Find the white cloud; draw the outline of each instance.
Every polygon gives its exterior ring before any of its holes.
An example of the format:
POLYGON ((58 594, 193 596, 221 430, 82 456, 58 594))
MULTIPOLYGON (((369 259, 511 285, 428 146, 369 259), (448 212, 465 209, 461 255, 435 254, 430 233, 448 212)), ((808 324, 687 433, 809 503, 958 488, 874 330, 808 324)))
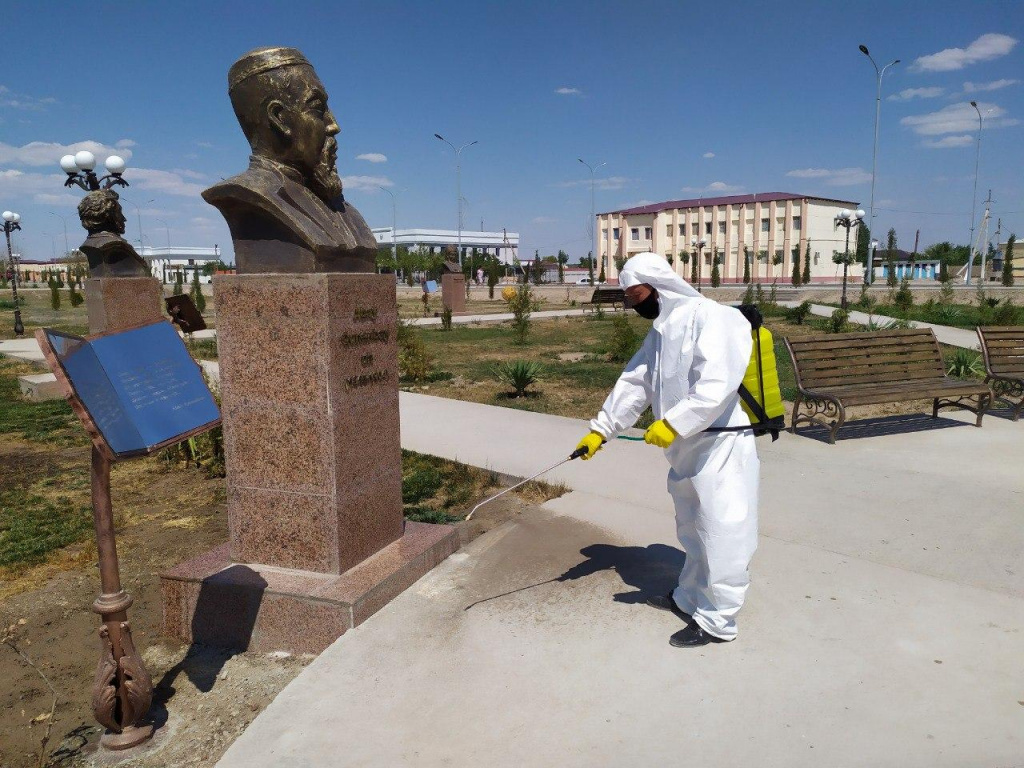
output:
POLYGON ((179 169, 171 169, 171 173, 175 173, 183 177, 198 180, 205 180, 209 178, 207 175, 199 172, 187 169, 179 169))
POLYGON ((368 191, 377 191, 379 187, 389 187, 393 186, 393 182, 385 176, 373 176, 354 175, 341 177, 344 186, 347 191, 359 190, 368 191))
POLYGON ((23 94, 15 93, 5 86, 0 85, 0 107, 5 107, 13 109, 18 109, 30 111, 41 111, 47 107, 56 103, 56 99, 49 97, 39 98, 23 94))
POLYGON ((196 146, 207 149, 213 148, 215 146, 211 142, 205 141, 195 141, 196 146))
POLYGON ((88 140, 69 144, 61 144, 53 142, 32 142, 18 147, 0 142, 0 165, 48 166, 59 167, 59 162, 62 156, 86 149, 96 155, 100 168, 107 155, 116 154, 127 160, 132 157, 132 151, 126 147, 112 147, 93 141, 88 140))
POLYGON ((137 145, 136 141, 129 139, 123 139, 116 142, 115 147, 119 149, 124 149, 133 147, 137 145))
POLYGON ((220 223, 207 217, 193 217, 190 221, 191 224, 199 228, 211 228, 216 226, 220 223))
POLYGON ((986 83, 963 82, 964 93, 983 92, 998 90, 1021 82, 1015 79, 1005 79, 1005 78, 986 83))
MULTIPOLYGON (((978 126, 978 114, 973 107, 965 103, 950 105, 938 111, 921 115, 908 116, 901 119, 901 124, 910 128, 919 135, 932 136, 950 133, 962 133, 976 131, 978 126)), ((1005 118, 1006 110, 994 104, 988 103, 979 103, 978 107, 984 119, 985 129, 1013 126, 1020 122, 1015 119, 1005 118)))
POLYGON ((931 148, 953 148, 969 146, 975 143, 975 138, 969 135, 963 135, 959 136, 947 136, 938 140, 927 140, 923 142, 923 146, 931 148))
POLYGON ((832 186, 848 186, 870 182, 871 174, 859 168, 826 169, 822 168, 808 168, 806 169, 798 169, 787 172, 786 176, 795 178, 810 179, 820 179, 826 184, 832 186))
POLYGON ((66 176, 62 173, 55 174, 28 172, 14 169, 0 170, 0 198, 15 201, 31 198, 35 203, 54 205, 77 205, 80 197, 69 193, 61 193, 66 176))
POLYGON ((532 224, 550 224, 555 223, 559 220, 551 217, 542 216, 537 216, 532 219, 532 224))
POLYGON ((582 91, 578 88, 564 87, 559 87, 554 92, 561 95, 582 95, 582 91))
POLYGON ((889 96, 887 100, 894 101, 906 101, 918 98, 934 98, 945 94, 945 89, 941 87, 924 87, 922 88, 909 88, 889 96))
MULTIPOLYGON (((613 176, 615 177, 598 178, 594 180, 595 188, 604 191, 609 191, 621 189, 636 182, 636 179, 625 177, 613 176)), ((581 186, 589 186, 591 182, 590 178, 578 180, 558 183, 552 186, 560 188, 569 188, 581 186)))
POLYGON ((656 201, 645 199, 641 199, 617 207, 618 210, 631 209, 645 206, 650 205, 656 201))
POLYGON ((681 188, 681 191, 688 194, 703 194, 707 193, 728 194, 742 191, 743 187, 738 185, 730 185, 721 181, 717 181, 711 183, 704 187, 698 187, 688 186, 681 188))
POLYGON ((919 57, 911 67, 911 71, 922 72, 938 72, 958 70, 975 63, 991 60, 1007 54, 1011 51, 1018 41, 1014 38, 1004 34, 988 33, 981 36, 964 48, 948 48, 937 53, 919 57))
POLYGON ((32 198, 33 202, 39 204, 55 206, 77 207, 80 199, 68 194, 36 193, 32 198))
POLYGON ((205 189, 204 185, 186 181, 181 172, 139 168, 129 168, 125 173, 126 180, 134 187, 150 192, 184 196, 197 196, 205 189))
POLYGON ((706 152, 701 156, 705 159, 711 159, 717 156, 714 154, 716 153, 708 151, 710 152, 706 152))
POLYGON ((355 156, 355 160, 361 160, 373 163, 382 163, 387 162, 387 156, 381 153, 366 153, 355 156))

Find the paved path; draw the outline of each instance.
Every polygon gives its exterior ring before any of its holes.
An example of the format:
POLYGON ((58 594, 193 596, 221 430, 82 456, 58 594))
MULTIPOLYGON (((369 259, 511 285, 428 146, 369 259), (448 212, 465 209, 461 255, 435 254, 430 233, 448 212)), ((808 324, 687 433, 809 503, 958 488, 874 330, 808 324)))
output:
MULTIPOLYGON (((666 463, 656 448, 615 441, 590 462, 572 462, 549 476, 572 492, 477 539, 322 654, 260 715, 218 764, 223 768, 277 766, 493 766, 515 768, 681 765, 726 766, 1017 765, 1024 748, 1024 525, 1024 481, 1016 460, 1024 446, 1023 425, 990 416, 981 430, 957 420, 904 418, 852 426, 834 447, 805 437, 758 441, 762 459, 762 536, 737 642, 686 652, 666 644, 679 620, 643 606, 641 596, 669 588, 681 563, 665 481, 666 463)), ((517 475, 529 474, 567 454, 587 427, 582 421, 402 393, 402 446, 517 475)))

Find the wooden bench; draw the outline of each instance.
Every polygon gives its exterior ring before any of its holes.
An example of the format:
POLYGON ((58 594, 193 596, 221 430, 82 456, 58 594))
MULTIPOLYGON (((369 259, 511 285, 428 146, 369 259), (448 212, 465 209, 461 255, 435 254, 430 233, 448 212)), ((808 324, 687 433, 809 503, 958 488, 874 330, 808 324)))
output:
POLYGON ((1024 326, 1006 327, 977 327, 986 371, 986 381, 992 388, 994 399, 1002 400, 1010 405, 1013 420, 1017 421, 1024 410, 1024 326))
POLYGON ((795 434, 797 425, 803 422, 825 426, 830 430, 829 442, 834 444, 837 432, 846 421, 845 407, 912 400, 933 399, 933 418, 937 417, 939 408, 949 406, 961 407, 977 414, 976 426, 981 427, 983 415, 991 403, 992 393, 987 384, 954 379, 947 376, 939 344, 930 328, 802 337, 785 340, 792 361, 799 393, 794 404, 791 431, 795 434), (800 414, 801 405, 806 405, 806 413, 800 414))
POLYGON ((613 309, 617 305, 624 306, 625 298, 624 289, 616 287, 596 287, 590 300, 582 304, 583 308, 591 307, 595 307, 603 305, 612 305, 613 309))

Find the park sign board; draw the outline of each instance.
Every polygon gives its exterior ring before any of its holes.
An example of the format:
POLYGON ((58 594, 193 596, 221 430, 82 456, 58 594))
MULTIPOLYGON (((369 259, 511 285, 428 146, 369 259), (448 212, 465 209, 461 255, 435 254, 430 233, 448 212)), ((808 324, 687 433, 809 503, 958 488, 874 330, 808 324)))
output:
POLYGON ((52 371, 97 448, 111 460, 146 455, 215 427, 221 422, 219 409, 198 365, 192 358, 174 326, 165 320, 118 332, 85 337, 76 336, 49 329, 37 330, 36 337, 52 371))

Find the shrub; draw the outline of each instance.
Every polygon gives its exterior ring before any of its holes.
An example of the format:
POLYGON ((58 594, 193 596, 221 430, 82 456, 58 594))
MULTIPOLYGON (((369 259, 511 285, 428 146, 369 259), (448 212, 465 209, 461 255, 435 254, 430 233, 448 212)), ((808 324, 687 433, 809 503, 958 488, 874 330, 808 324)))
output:
POLYGON ((635 354, 640 344, 640 339, 626 315, 618 315, 612 319, 612 334, 609 352, 610 359, 615 362, 625 363, 635 354))
POLYGON ((517 289, 513 287, 509 286, 502 289, 501 296, 506 303, 510 303, 517 293, 517 289))
POLYGON ((835 309, 827 322, 826 328, 827 332, 837 334, 849 331, 849 312, 841 309, 835 309))
POLYGON ((941 283, 941 287, 939 293, 939 302, 943 304, 952 304, 954 297, 954 293, 951 282, 947 279, 941 283))
POLYGON ((1022 313, 1012 303, 1011 299, 1007 299, 997 307, 993 313, 992 318, 993 323, 997 325, 1015 325, 1023 319, 1021 317, 1022 313))
MULTIPOLYGON (((752 284, 749 284, 749 279, 744 281, 748 283, 748 284, 740 304, 747 305, 752 305, 754 302, 754 288, 752 284)), ((749 278, 749 272, 747 277, 749 278)), ((748 268, 749 271, 749 265, 748 268)))
POLYGON ((424 381, 430 378, 433 366, 433 360, 426 350, 420 330, 399 320, 396 336, 398 347, 398 354, 400 378, 407 381, 418 382, 424 381))
POLYGON ((442 331, 452 331, 452 308, 446 305, 442 307, 441 316, 441 327, 442 331))
POLYGON ((206 305, 206 300, 203 294, 198 270, 194 270, 192 283, 190 291, 190 295, 197 309, 201 313, 205 312, 206 305))
POLYGON ((54 278, 51 278, 49 282, 49 286, 51 294, 51 309, 54 311, 59 311, 61 304, 61 299, 57 282, 54 278))
POLYGON ((513 315, 512 326, 515 337, 516 343, 522 344, 526 342, 530 328, 530 318, 534 305, 534 297, 529 284, 525 284, 515 291, 515 295, 508 302, 510 311, 513 315))
POLYGON ((499 268, 497 263, 492 263, 488 270, 487 282, 489 299, 494 299, 494 290, 498 283, 499 279, 499 268))
POLYGON ((969 349, 957 348, 946 360, 948 374, 957 378, 964 379, 980 377, 984 372, 981 356, 969 349))
POLYGON ((518 360, 501 362, 494 370, 494 374, 499 381, 511 387, 513 391, 511 396, 516 398, 526 396, 528 387, 536 383, 542 370, 541 364, 533 361, 518 360))
POLYGON ((861 287, 861 292, 857 304, 861 308, 867 310, 871 310, 877 302, 877 298, 870 293, 870 286, 864 282, 861 287))
POLYGON ((403 504, 415 504, 434 497, 440 489, 444 481, 443 475, 438 468, 429 466, 418 467, 402 479, 402 494, 403 504))
POLYGON ((77 291, 74 282, 68 284, 68 296, 69 302, 72 307, 78 307, 83 303, 84 299, 83 295, 77 291))
POLYGON ((786 311, 786 318, 791 321, 801 326, 811 311, 811 305, 810 301, 805 301, 796 307, 786 311))
POLYGON ((906 313, 910 310, 914 303, 913 295, 908 282, 905 278, 902 280, 898 289, 894 292, 893 301, 894 305, 901 311, 906 313))

